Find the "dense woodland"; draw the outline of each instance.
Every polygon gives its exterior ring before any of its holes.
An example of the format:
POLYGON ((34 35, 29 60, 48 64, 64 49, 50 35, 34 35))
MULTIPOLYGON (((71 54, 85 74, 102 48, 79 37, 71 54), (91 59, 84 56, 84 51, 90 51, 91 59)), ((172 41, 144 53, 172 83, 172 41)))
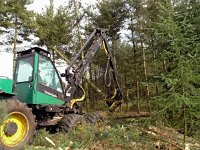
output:
MULTIPOLYGON (((29 42, 35 45, 44 46, 53 54, 56 61, 60 56, 55 49, 64 55, 67 60, 70 60, 76 53, 87 39, 94 28, 100 28, 107 29, 109 40, 115 60, 120 83, 123 93, 123 104, 121 107, 121 111, 149 112, 153 115, 147 120, 149 124, 157 123, 174 128, 185 135, 200 138, 200 30, 199 26, 200 22, 200 0, 103 0, 99 1, 93 6, 81 4, 81 0, 68 0, 66 4, 56 9, 53 4, 53 0, 50 0, 50 5, 44 9, 42 13, 37 13, 27 9, 26 6, 33 2, 30 0, 0 0, 0 26, 1 36, 7 34, 6 40, 0 42, 1 45, 12 47, 11 49, 5 49, 13 52, 15 57, 17 51, 24 50, 19 44, 29 42)), ((112 89, 107 89, 103 81, 107 59, 103 51, 99 50, 88 69, 86 77, 95 85, 92 85, 84 80, 82 83, 87 92, 87 97, 83 105, 87 109, 97 109, 105 110, 106 106, 103 101, 105 95, 109 94, 112 89), (97 87, 103 91, 100 93, 96 91, 97 87)))

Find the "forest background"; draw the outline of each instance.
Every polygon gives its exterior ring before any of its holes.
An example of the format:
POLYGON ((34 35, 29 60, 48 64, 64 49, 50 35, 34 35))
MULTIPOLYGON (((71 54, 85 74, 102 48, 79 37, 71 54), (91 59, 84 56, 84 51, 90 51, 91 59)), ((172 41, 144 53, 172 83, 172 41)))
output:
MULTIPOLYGON (((14 61, 16 56, 16 52, 27 49, 28 43, 42 47, 49 50, 53 55, 55 60, 59 59, 59 55, 55 52, 55 48, 65 56, 69 60, 73 57, 87 39, 94 28, 100 28, 107 29, 109 40, 115 60, 120 83, 123 93, 123 104, 120 110, 125 112, 134 111, 138 113, 143 112, 148 112, 152 114, 150 118, 146 119, 145 123, 150 124, 160 124, 177 129, 180 133, 184 133, 185 136, 191 136, 196 139, 200 139, 200 39, 200 1, 196 0, 102 0, 97 2, 93 5, 83 5, 80 0, 69 0, 63 5, 55 9, 53 0, 49 1, 50 5, 43 9, 40 14, 26 8, 34 1, 28 0, 0 0, 0 36, 4 37, 0 43, 3 48, 0 51, 11 51, 14 55, 14 61)), ((97 110, 106 110, 105 105, 101 100, 103 99, 102 95, 108 94, 109 89, 106 88, 103 81, 107 59, 100 49, 87 70, 87 78, 97 87, 103 91, 99 94, 96 89, 86 82, 82 83, 88 93, 84 105, 86 111, 90 109, 97 110)))

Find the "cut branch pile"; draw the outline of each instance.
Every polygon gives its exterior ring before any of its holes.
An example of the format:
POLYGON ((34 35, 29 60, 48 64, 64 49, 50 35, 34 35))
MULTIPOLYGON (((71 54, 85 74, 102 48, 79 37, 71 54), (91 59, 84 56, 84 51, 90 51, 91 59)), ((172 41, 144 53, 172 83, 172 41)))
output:
POLYGON ((154 144, 157 149, 159 149, 178 150, 200 149, 200 142, 188 137, 186 139, 186 143, 183 142, 183 139, 184 135, 176 131, 175 129, 162 126, 163 127, 158 127, 151 125, 146 129, 142 128, 139 128, 139 129, 143 134, 147 135, 156 142, 154 144))

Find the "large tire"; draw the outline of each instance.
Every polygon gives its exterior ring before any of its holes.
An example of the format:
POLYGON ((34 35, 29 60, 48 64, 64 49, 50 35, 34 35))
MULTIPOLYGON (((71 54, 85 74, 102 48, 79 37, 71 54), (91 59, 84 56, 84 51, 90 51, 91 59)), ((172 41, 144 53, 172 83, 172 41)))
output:
POLYGON ((62 132, 68 132, 76 128, 79 124, 83 124, 84 122, 84 117, 83 115, 75 114, 68 114, 66 115, 65 115, 59 123, 59 130, 62 132))
POLYGON ((28 105, 25 104, 20 102, 20 101, 13 99, 8 99, 7 102, 7 112, 6 110, 7 115, 4 118, 2 123, 0 127, 0 149, 7 150, 14 150, 23 149, 23 147, 31 142, 35 133, 36 124, 35 121, 35 117, 32 112, 32 109, 26 106, 28 105))
POLYGON ((104 128, 104 120, 103 116, 96 112, 91 112, 93 113, 89 113, 84 115, 86 122, 90 124, 95 125, 96 128, 100 130, 103 130, 104 128))

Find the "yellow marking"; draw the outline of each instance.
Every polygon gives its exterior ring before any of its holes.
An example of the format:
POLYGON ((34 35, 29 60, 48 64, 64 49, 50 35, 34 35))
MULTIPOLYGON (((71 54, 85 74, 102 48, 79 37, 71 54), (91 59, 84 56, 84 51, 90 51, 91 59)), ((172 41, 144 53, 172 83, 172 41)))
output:
POLYGON ((73 99, 70 101, 70 108, 72 109, 74 104, 77 102, 80 102, 84 100, 85 96, 85 91, 80 85, 81 90, 82 88, 83 94, 81 98, 73 99))
POLYGON ((113 99, 114 99, 117 93, 116 87, 114 90, 114 93, 112 97, 110 98, 113 99))
POLYGON ((120 100, 119 102, 114 102, 110 107, 110 111, 112 112, 116 110, 116 108, 118 108, 121 104, 120 100))
POLYGON ((107 55, 108 55, 108 51, 105 45, 105 42, 103 40, 102 45, 104 50, 106 54, 107 55))

